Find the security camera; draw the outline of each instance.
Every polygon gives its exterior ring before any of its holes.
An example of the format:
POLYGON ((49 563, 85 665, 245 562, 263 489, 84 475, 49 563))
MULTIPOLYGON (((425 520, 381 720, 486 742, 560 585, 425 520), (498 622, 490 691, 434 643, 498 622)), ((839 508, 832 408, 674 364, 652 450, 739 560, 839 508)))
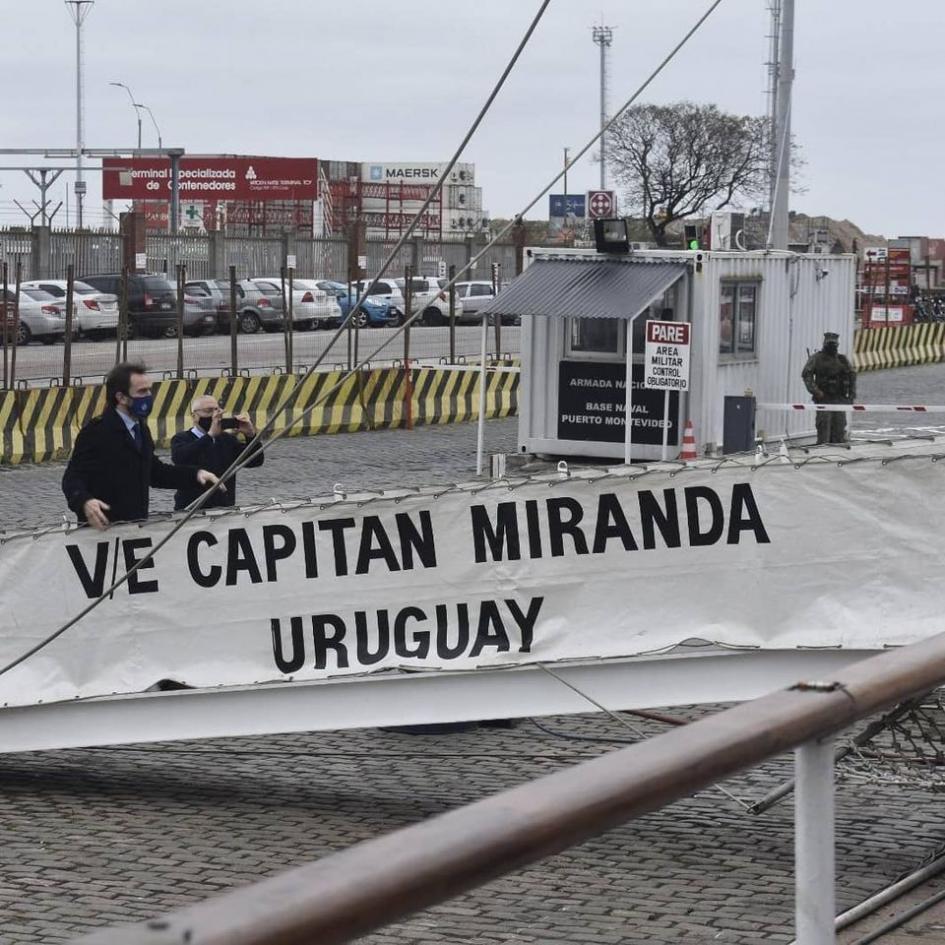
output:
POLYGON ((829 270, 825 268, 820 268, 816 270, 816 274, 817 282, 825 278, 829 275, 829 270))

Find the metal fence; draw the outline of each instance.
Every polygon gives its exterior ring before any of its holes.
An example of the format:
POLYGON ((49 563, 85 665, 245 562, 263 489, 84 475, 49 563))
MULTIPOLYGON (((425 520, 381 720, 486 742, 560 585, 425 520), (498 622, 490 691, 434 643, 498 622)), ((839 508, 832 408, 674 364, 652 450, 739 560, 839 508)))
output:
MULTIPOLYGON (((190 278, 226 278, 230 265, 236 265, 240 277, 277 275, 290 256, 296 257, 295 269, 300 277, 346 279, 350 265, 348 241, 338 238, 301 238, 289 235, 272 237, 239 237, 216 233, 197 234, 149 234, 146 239, 147 270, 173 273, 178 263, 186 264, 190 278)), ((6 261, 11 269, 20 261, 24 279, 39 278, 65 279, 67 267, 72 264, 76 276, 117 272, 122 268, 122 235, 112 230, 58 230, 37 227, 0 230, 0 262, 6 261)), ((449 240, 428 240, 418 237, 405 244, 396 256, 387 274, 400 277, 409 264, 417 275, 436 276, 453 264, 459 269, 474 258, 485 245, 484 237, 449 240)), ((515 273, 516 249, 512 243, 499 243, 492 247, 464 279, 488 279, 493 264, 499 264, 505 274, 515 273)), ((364 247, 367 275, 375 275, 395 244, 394 240, 367 240, 364 247)))
MULTIPOLYGON (((45 346, 38 337, 19 348, 16 358, 4 357, 1 384, 6 388, 98 380, 122 356, 141 358, 155 371, 202 375, 236 371, 254 373, 297 370, 313 363, 331 344, 332 331, 293 332, 292 345, 286 344, 285 328, 273 334, 239 335, 234 360, 229 338, 207 332, 198 337, 151 339, 129 339, 126 344, 76 337, 68 341, 47 336, 45 346)), ((339 238, 237 237, 219 233, 146 236, 147 270, 174 278, 181 265, 188 280, 228 278, 232 266, 238 279, 278 276, 294 256, 296 278, 326 278, 346 282, 351 264, 349 242, 339 238)), ((40 228, 0 230, 0 263, 7 262, 11 285, 18 263, 22 279, 65 279, 70 265, 76 278, 121 272, 124 237, 115 231, 57 230, 40 228)), ((393 328, 349 330, 325 358, 326 369, 354 365, 365 358, 378 365, 410 361, 430 362, 474 360, 481 352, 481 337, 477 326, 415 326, 376 354, 372 353, 393 335, 393 328)), ((455 267, 458 272, 486 245, 482 237, 451 241, 430 241, 417 237, 400 249, 386 273, 389 278, 403 277, 408 265, 416 275, 439 276, 455 267)), ((495 263, 504 282, 516 272, 516 246, 496 243, 462 280, 491 280, 495 263)), ((489 331, 487 353, 494 358, 515 357, 519 352, 517 328, 501 325, 489 331)), ((395 244, 391 241, 368 240, 363 248, 368 276, 376 275, 395 244)))

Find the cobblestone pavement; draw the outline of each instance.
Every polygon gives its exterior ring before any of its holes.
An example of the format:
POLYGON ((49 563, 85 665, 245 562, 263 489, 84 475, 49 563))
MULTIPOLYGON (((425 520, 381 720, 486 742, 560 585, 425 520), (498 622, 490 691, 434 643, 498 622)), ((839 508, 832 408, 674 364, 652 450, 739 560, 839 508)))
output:
MULTIPOLYGON (((287 437, 274 444, 262 468, 245 470, 238 475, 238 498, 241 504, 268 501, 271 497, 292 498, 331 493, 334 483, 341 483, 346 490, 387 488, 467 479, 475 475, 477 426, 474 422, 433 426, 420 426, 410 431, 400 429, 310 437, 287 437)), ((64 462, 0 468, 0 527, 54 523, 67 510, 60 486, 64 462)), ((487 463, 489 452, 515 452, 517 441, 517 418, 486 422, 484 440, 487 463)), ((151 512, 172 511, 173 491, 151 490, 151 512)), ((168 450, 158 450, 160 456, 168 460, 168 450)))
MULTIPOLYGON (((375 730, 0 756, 0 944, 62 943, 95 927, 143 918, 264 877, 606 751, 633 734, 606 717, 579 716, 517 723, 512 730, 479 728, 457 733, 418 736, 375 730)), ((788 942, 792 934, 793 813, 790 798, 757 818, 714 788, 363 939, 369 945, 493 945, 497 943, 625 945, 788 942)), ((263 469, 242 474, 239 494, 246 501, 325 490, 338 480, 350 488, 461 478, 471 474, 476 451, 473 424, 287 441, 274 452, 263 469)), ((838 795, 838 906, 845 909, 899 876, 945 843, 939 795, 919 788, 843 781, 838 795)), ((61 465, 0 470, 0 521, 48 522, 59 515, 61 465)), ((863 376, 861 399, 940 400, 945 367, 863 376)), ((790 758, 781 758, 724 785, 739 799, 755 800, 790 776, 790 758)), ((487 425, 487 451, 514 451, 515 420, 487 425)), ((631 720, 646 735, 664 730, 658 723, 631 720)))
MULTIPOLYGON (((62 942, 93 927, 146 918, 230 887, 240 886, 600 753, 632 735, 609 719, 581 716, 542 721, 548 731, 604 741, 568 741, 524 721, 512 730, 478 729, 460 733, 416 736, 378 730, 0 756, 0 939, 7 945, 62 942)), ((710 790, 365 938, 366 945, 599 943, 603 945, 787 942, 791 935, 793 847, 791 799, 756 818, 718 791, 710 790)), ((938 797, 932 793, 841 782, 838 801, 838 905, 847 908, 915 865, 945 839, 938 797)), ((790 763, 784 758, 725 785, 736 797, 752 800, 790 775, 790 763)), ((661 731, 661 724, 632 720, 646 734, 661 731)))

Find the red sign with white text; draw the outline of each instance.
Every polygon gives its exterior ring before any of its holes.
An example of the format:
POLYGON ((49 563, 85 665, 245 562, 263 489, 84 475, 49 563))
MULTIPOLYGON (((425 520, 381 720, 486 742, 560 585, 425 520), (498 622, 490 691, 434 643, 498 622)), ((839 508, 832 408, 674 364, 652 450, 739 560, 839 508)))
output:
MULTIPOLYGON (((221 156, 217 157, 184 157, 180 159, 179 190, 181 200, 292 201, 313 201, 317 199, 318 161, 313 158, 288 158, 245 156, 221 156)), ((105 158, 103 162, 103 200, 169 200, 171 195, 171 168, 169 159, 133 158, 105 158)))

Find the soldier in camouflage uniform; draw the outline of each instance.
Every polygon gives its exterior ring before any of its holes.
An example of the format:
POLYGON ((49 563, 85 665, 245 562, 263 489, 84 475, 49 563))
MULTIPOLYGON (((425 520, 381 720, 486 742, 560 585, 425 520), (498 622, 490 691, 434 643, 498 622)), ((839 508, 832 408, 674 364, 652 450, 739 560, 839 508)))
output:
MULTIPOLYGON (((854 402, 856 390, 856 373, 851 363, 845 356, 838 353, 839 337, 837 333, 825 332, 822 350, 814 353, 807 362, 802 373, 803 382, 817 404, 850 404, 854 402)), ((844 442, 846 430, 846 414, 842 412, 824 411, 816 414, 817 444, 844 442)))

